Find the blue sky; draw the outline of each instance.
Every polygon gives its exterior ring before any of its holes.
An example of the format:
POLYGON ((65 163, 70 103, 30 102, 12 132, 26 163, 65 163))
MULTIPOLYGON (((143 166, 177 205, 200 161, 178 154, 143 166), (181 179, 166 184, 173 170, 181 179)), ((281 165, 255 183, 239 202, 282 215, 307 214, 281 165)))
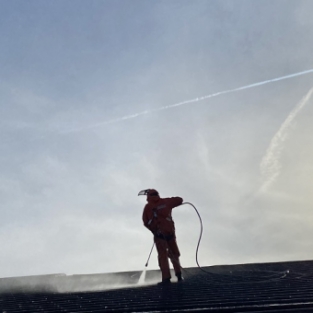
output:
MULTIPOLYGON (((4 1, 0 2, 0 56, 1 176, 0 180, 1 246, 0 277, 57 273, 76 274, 142 270, 153 242, 150 233, 142 226, 141 213, 146 199, 137 197, 139 190, 156 187, 164 197, 177 195, 196 205, 204 221, 204 233, 198 260, 203 265, 312 259, 312 153, 311 126, 313 74, 307 73, 284 80, 284 76, 313 70, 312 3, 304 0, 169 1, 106 0, 4 1), (177 106, 173 105, 212 94, 275 79, 282 79, 259 86, 177 106)), ((183 267, 195 266, 195 250, 199 234, 199 222, 191 207, 184 206, 174 210, 179 245, 181 249, 183 267)), ((149 268, 157 268, 155 251, 149 268)))

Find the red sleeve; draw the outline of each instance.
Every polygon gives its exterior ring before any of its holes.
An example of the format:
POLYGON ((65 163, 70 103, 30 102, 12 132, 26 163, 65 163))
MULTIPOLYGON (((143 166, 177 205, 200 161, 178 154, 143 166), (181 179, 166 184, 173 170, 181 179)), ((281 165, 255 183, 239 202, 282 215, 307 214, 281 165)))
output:
POLYGON ((169 204, 172 208, 176 207, 182 204, 183 203, 183 199, 180 197, 172 197, 167 199, 169 204))
POLYGON ((146 213, 147 209, 146 211, 147 206, 145 206, 143 212, 142 219, 145 226, 147 225, 149 218, 147 215, 147 211, 146 213))
POLYGON ((143 212, 142 219, 145 227, 151 231, 153 234, 156 230, 156 224, 154 219, 153 221, 153 216, 151 211, 149 205, 146 205, 143 212))

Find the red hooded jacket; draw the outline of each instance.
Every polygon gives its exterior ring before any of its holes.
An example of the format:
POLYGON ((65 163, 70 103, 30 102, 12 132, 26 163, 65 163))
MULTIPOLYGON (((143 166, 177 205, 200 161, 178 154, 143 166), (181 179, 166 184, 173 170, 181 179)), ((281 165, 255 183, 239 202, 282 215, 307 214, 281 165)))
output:
POLYGON ((164 235, 171 235, 175 233, 175 227, 174 222, 172 218, 172 209, 182 204, 184 200, 180 197, 165 198, 161 198, 157 197, 154 201, 148 201, 144 208, 142 217, 145 228, 146 226, 153 233, 159 232, 164 235))

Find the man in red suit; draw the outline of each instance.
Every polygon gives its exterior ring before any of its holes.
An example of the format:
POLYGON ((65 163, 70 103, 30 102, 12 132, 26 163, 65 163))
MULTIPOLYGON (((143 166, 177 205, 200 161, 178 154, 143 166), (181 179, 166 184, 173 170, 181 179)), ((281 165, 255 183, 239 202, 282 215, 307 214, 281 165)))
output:
POLYGON ((171 282, 171 277, 168 258, 170 259, 173 265, 178 281, 182 281, 181 267, 179 259, 180 255, 180 252, 176 242, 175 227, 172 217, 172 209, 182 204, 184 200, 180 197, 160 198, 158 191, 154 189, 149 189, 140 191, 138 195, 147 195, 147 203, 144 208, 142 218, 145 227, 149 229, 154 234, 154 240, 158 254, 158 261, 162 274, 162 284, 167 284, 171 282))

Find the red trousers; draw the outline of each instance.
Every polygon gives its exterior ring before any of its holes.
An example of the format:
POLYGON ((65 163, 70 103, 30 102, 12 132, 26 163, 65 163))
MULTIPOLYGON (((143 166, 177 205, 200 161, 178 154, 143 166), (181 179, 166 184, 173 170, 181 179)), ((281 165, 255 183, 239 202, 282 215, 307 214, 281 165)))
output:
POLYGON ((178 247, 177 244, 175 236, 173 238, 168 241, 160 238, 154 237, 154 241, 158 252, 158 261, 162 274, 162 280, 166 279, 171 278, 170 270, 169 265, 169 260, 167 259, 170 259, 173 265, 175 273, 176 274, 181 272, 181 267, 179 259, 180 255, 180 252, 178 247))

